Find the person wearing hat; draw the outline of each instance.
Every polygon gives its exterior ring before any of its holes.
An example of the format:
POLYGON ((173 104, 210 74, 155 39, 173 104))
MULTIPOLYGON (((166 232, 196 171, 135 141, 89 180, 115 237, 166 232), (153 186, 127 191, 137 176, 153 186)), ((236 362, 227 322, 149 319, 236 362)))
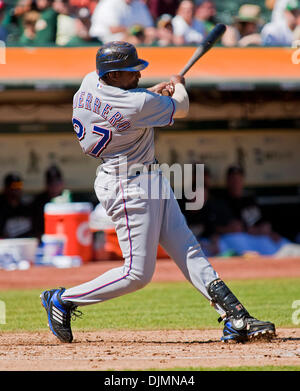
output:
POLYGON ((258 204, 255 197, 247 193, 245 189, 245 170, 240 166, 235 164, 228 167, 225 176, 226 189, 223 197, 221 197, 223 204, 218 214, 218 220, 217 224, 219 233, 222 234, 242 232, 258 236, 263 235, 268 236, 273 240, 279 240, 280 236, 275 232, 273 231, 272 224, 268 221, 266 219, 261 208, 258 204))
POLYGON ((20 175, 16 173, 10 173, 5 176, 3 186, 4 184, 3 192, 0 198, 0 238, 21 238, 33 236, 32 227, 33 229, 32 216, 32 209, 28 203, 26 203, 23 197, 23 181, 20 175))
POLYGON ((276 19, 276 20, 265 25, 261 33, 262 37, 262 42, 264 46, 284 46, 291 47, 293 42, 295 39, 295 32, 300 25, 300 0, 289 0, 286 5, 281 19, 276 19))
POLYGON ((274 230, 272 223, 264 214, 263 210, 258 203, 255 196, 250 194, 245 188, 245 170, 239 165, 234 164, 228 167, 225 176, 226 187, 224 195, 220 199, 223 203, 218 211, 216 225, 219 236, 218 239, 219 254, 226 255, 224 254, 244 255, 251 251, 262 255, 269 255, 274 254, 285 245, 291 242, 274 230))
POLYGON ((260 15, 261 13, 261 7, 255 4, 245 4, 240 7, 238 14, 234 19, 234 22, 232 26, 228 26, 227 30, 223 36, 222 41, 223 46, 238 46, 242 47, 253 46, 257 46, 261 45, 261 39, 260 30, 263 23, 263 20, 260 15))

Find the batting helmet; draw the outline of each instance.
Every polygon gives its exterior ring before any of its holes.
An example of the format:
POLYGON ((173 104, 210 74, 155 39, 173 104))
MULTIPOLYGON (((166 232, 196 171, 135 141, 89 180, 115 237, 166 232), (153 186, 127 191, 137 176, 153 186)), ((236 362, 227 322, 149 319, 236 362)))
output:
POLYGON ((137 52, 135 47, 131 44, 126 42, 120 41, 114 41, 106 44, 99 48, 96 55, 96 67, 99 77, 101 77, 107 73, 113 71, 140 71, 144 69, 148 66, 148 62, 144 60, 138 58, 137 52))

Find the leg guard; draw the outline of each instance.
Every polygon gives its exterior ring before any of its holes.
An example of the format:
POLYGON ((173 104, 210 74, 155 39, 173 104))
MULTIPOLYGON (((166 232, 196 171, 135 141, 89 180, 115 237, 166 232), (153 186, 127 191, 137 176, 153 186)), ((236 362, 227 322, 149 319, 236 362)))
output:
POLYGON ((221 279, 216 279, 207 286, 207 291, 211 297, 213 303, 217 304, 225 311, 226 315, 225 319, 220 318, 219 321, 224 320, 224 324, 223 335, 221 339, 224 342, 232 341, 243 342, 253 339, 260 339, 258 338, 271 339, 275 334, 275 326, 272 322, 261 321, 255 318, 253 318, 221 279))
POLYGON ((245 308, 235 296, 221 279, 217 279, 208 284, 207 290, 213 302, 219 305, 226 313, 227 318, 231 317, 235 320, 237 320, 237 325, 239 324, 242 329, 244 326, 243 321, 242 321, 245 317, 250 316, 248 312, 245 308))

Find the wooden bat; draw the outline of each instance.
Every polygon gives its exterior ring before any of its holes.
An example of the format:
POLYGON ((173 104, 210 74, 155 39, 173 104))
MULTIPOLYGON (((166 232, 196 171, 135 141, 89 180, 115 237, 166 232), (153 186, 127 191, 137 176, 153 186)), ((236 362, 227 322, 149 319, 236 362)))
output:
MULTIPOLYGON (((179 75, 184 76, 193 65, 212 48, 217 41, 219 40, 226 30, 226 26, 223 24, 219 23, 212 29, 203 42, 195 51, 192 56, 181 71, 180 70, 179 75)), ((169 91, 165 89, 162 91, 162 95, 169 95, 169 91)))

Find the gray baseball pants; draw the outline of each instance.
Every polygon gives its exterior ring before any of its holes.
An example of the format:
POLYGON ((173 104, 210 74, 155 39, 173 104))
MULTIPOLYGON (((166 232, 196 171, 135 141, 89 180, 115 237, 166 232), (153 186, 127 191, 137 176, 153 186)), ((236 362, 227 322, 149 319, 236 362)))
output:
MULTIPOLYGON (((87 305, 105 301, 137 290, 143 287, 151 281, 155 269, 158 244, 160 243, 180 269, 188 281, 210 301, 206 287, 210 282, 218 278, 218 275, 204 255, 198 242, 188 226, 176 200, 168 180, 164 176, 160 169, 132 177, 125 177, 108 174, 100 170, 95 181, 95 192, 100 202, 114 223, 120 247, 125 261, 123 266, 112 269, 90 281, 66 290, 61 298, 70 301, 79 306, 87 305)), ((220 315, 226 314, 219 306, 214 306, 220 315)))

